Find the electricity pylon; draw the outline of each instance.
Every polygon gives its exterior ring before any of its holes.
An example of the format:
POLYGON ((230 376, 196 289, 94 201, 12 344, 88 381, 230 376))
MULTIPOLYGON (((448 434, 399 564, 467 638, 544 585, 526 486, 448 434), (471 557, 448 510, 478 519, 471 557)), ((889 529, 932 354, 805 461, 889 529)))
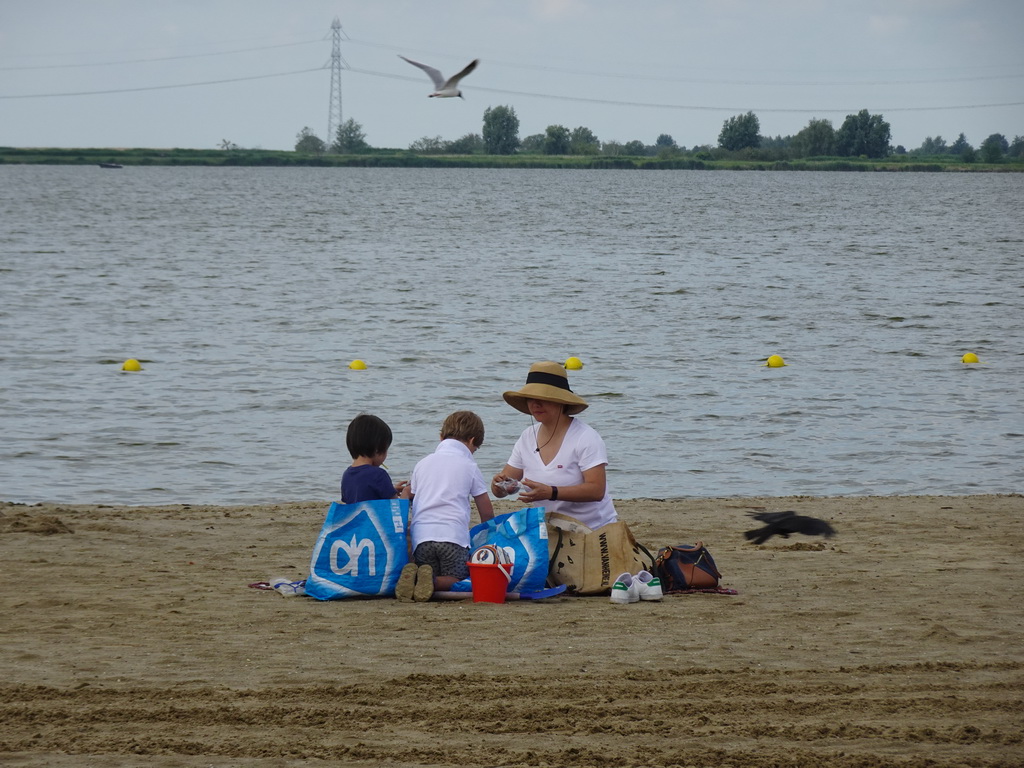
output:
POLYGON ((341 75, 343 60, 340 47, 342 29, 339 18, 335 17, 331 25, 333 42, 331 60, 331 83, 328 124, 326 142, 329 147, 335 143, 336 133, 342 122, 342 96, 341 75))

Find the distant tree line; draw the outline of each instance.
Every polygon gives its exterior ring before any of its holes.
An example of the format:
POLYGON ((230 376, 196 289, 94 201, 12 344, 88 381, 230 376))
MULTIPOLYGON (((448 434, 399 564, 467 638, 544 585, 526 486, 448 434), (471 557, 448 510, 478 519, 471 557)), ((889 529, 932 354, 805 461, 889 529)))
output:
POLYGON ((927 137, 920 147, 909 152, 910 155, 933 156, 950 155, 959 156, 962 161, 968 163, 978 161, 989 163, 999 162, 1003 157, 1014 158, 1024 158, 1024 136, 1016 136, 1011 143, 1004 135, 998 133, 989 135, 976 150, 967 140, 965 134, 961 132, 956 140, 950 146, 941 136, 927 137))
MULTIPOLYGON (((822 157, 851 157, 884 158, 893 154, 920 156, 957 155, 962 162, 998 163, 1005 158, 1024 158, 1024 137, 1017 135, 1011 143, 1001 134, 992 134, 975 150, 962 132, 951 146, 940 136, 926 138, 920 147, 909 151, 902 146, 891 146, 891 127, 881 114, 872 114, 866 109, 847 116, 838 129, 829 120, 813 118, 796 135, 769 137, 761 136, 759 120, 752 111, 725 119, 716 145, 696 145, 689 150, 677 144, 669 133, 660 134, 651 146, 637 139, 625 142, 602 141, 588 128, 581 126, 572 129, 558 124, 549 125, 544 132, 519 138, 519 120, 512 106, 496 106, 485 109, 481 134, 470 133, 454 140, 445 140, 440 136, 419 138, 407 148, 414 154, 488 155, 532 154, 555 155, 649 156, 671 158, 689 154, 699 159, 723 159, 728 158, 776 160, 822 157)), ((297 136, 295 151, 319 156, 326 153, 355 154, 371 152, 361 125, 351 118, 340 125, 329 145, 306 126, 297 136)))

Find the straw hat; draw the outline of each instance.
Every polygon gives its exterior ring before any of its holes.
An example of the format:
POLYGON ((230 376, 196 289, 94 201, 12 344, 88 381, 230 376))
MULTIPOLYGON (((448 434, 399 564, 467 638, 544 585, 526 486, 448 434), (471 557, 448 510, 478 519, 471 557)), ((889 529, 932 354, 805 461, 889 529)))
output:
POLYGON ((504 400, 515 409, 526 414, 530 413, 526 400, 533 399, 564 404, 566 413, 570 415, 577 414, 588 407, 587 402, 570 390, 566 370, 560 363, 546 361, 532 364, 525 384, 519 391, 506 391, 503 395, 504 400))

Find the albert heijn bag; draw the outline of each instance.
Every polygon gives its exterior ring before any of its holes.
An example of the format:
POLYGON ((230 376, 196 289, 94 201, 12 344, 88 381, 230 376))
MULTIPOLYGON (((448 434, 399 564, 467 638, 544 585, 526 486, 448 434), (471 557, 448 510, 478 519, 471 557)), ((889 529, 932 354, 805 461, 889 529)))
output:
MULTIPOLYGON (((523 593, 537 592, 544 589, 548 574, 548 531, 543 507, 530 507, 497 516, 470 528, 470 546, 471 552, 484 545, 491 545, 501 548, 513 564, 507 591, 523 593)), ((460 592, 472 591, 470 579, 464 579, 451 586, 451 591, 460 592)))
POLYGON ((549 549, 549 582, 554 585, 565 585, 568 592, 579 595, 594 595, 609 594, 616 577, 625 572, 632 574, 653 568, 654 558, 648 550, 635 539, 625 521, 615 521, 593 531, 567 515, 552 512, 547 514, 549 549))
POLYGON ((329 600, 354 597, 393 596, 401 570, 409 561, 406 534, 406 523, 409 511, 409 501, 404 499, 368 501, 345 505, 332 503, 312 552, 309 571, 305 586, 306 594, 320 600, 329 600))

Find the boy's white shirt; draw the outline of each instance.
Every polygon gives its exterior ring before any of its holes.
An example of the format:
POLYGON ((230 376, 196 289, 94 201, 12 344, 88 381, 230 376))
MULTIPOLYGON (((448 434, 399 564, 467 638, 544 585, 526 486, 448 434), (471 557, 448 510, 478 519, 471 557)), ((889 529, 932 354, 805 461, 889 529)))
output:
POLYGON ((442 541, 455 543, 461 546, 469 547, 470 498, 488 493, 488 488, 469 448, 459 440, 445 439, 439 444, 433 453, 420 460, 413 470, 409 483, 413 494, 410 530, 413 549, 424 541, 442 541))

